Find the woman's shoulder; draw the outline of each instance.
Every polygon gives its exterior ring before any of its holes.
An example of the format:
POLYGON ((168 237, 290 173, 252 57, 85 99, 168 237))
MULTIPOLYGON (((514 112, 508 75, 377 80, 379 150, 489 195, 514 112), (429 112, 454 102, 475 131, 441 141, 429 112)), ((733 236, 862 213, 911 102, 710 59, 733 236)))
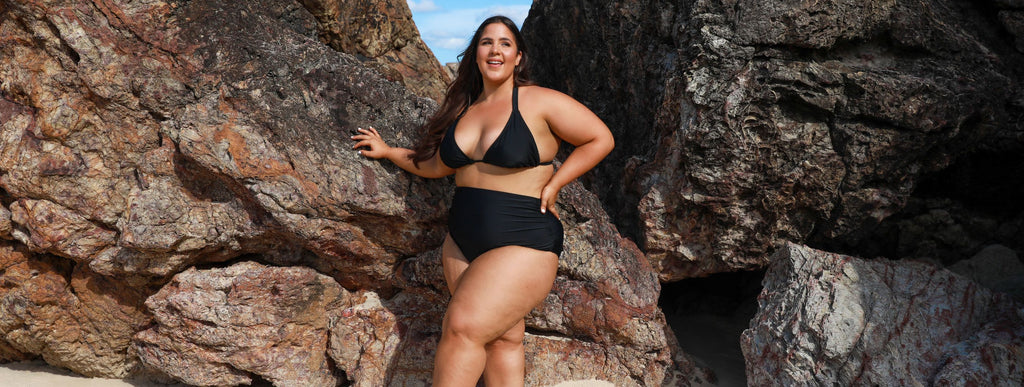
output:
POLYGON ((562 102, 569 101, 573 101, 573 98, 559 91, 552 89, 536 85, 520 86, 519 89, 520 101, 528 101, 527 103, 543 106, 548 106, 562 102))

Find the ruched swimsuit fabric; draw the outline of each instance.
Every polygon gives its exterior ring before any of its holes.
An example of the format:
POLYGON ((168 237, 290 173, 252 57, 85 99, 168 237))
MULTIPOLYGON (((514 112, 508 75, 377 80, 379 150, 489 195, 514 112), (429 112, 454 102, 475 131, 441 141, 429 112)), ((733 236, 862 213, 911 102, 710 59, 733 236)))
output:
MULTIPOLYGON (((456 187, 455 193, 449 213, 449 233, 467 260, 472 261, 489 250, 505 246, 521 246, 554 253, 559 256, 563 247, 563 225, 551 212, 540 213, 540 198, 473 187, 456 187)), ((513 88, 512 113, 498 137, 489 147, 481 160, 472 160, 456 143, 454 135, 458 120, 450 126, 440 144, 438 150, 440 158, 445 165, 456 169, 479 162, 506 168, 521 168, 549 165, 552 161, 540 162, 539 152, 533 135, 520 113, 518 107, 518 88, 513 88)))
POLYGON ((559 219, 550 212, 540 213, 540 198, 498 191, 468 187, 456 187, 455 193, 449 213, 449 233, 469 262, 492 249, 505 246, 521 246, 554 253, 560 256, 563 246, 563 227, 559 219))

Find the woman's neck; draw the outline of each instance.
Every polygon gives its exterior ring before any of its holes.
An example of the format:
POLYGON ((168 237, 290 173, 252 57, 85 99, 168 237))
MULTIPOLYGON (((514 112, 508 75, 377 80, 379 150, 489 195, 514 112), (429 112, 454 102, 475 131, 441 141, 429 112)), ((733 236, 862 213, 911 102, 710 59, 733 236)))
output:
POLYGON ((511 92, 514 87, 514 79, 510 77, 508 80, 497 84, 493 83, 484 82, 483 89, 477 100, 481 102, 486 101, 495 96, 502 96, 507 94, 511 94, 511 92))

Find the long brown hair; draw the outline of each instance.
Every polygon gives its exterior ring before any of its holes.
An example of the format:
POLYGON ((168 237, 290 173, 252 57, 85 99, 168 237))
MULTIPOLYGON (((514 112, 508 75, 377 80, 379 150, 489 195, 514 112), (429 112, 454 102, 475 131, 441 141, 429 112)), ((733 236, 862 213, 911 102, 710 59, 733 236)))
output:
POLYGON ((460 61, 455 79, 448 87, 445 98, 440 107, 422 128, 420 140, 413 149, 414 153, 410 157, 414 164, 430 159, 435 154, 443 136, 448 127, 477 99, 483 90, 482 75, 476 63, 476 49, 485 27, 494 23, 502 23, 512 32, 518 50, 521 56, 519 65, 514 68, 514 86, 533 84, 529 77, 527 48, 520 30, 512 20, 505 16, 497 15, 488 18, 481 23, 472 38, 467 48, 459 55, 460 61))

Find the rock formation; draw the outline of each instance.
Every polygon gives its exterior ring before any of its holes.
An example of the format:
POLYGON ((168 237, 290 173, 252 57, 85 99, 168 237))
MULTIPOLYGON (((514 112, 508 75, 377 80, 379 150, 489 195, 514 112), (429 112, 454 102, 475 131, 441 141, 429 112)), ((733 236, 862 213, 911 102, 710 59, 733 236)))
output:
POLYGON ((135 348, 143 362, 191 385, 228 385, 251 384, 253 373, 277 385, 335 386, 339 383, 327 359, 328 327, 329 315, 341 309, 343 300, 350 295, 331 278, 307 268, 270 268, 251 262, 242 262, 226 268, 201 271, 192 268, 176 275, 173 280, 146 301, 147 309, 153 313, 156 325, 137 334, 134 341, 135 348))
POLYGON ((35 254, 20 246, 0 240, 0 352, 0 361, 25 360, 39 356, 49 364, 65 368, 86 376, 125 377, 137 366, 138 360, 127 352, 131 337, 151 321, 142 305, 147 294, 118 280, 91 272, 86 266, 74 264, 69 260, 46 254, 35 254))
POLYGON ((402 83, 413 93, 433 99, 440 102, 451 78, 451 72, 439 63, 430 50, 420 38, 407 2, 399 1, 356 0, 340 1, 315 0, 300 0, 317 19, 320 38, 336 50, 354 55, 358 58, 367 58, 363 63, 378 70, 388 79, 402 83))
MULTIPOLYGON (((994 242, 1022 252, 1024 178, 1017 171, 1024 166, 1024 53, 1020 20, 1024 3, 1006 0, 967 3, 942 0, 908 2, 695 0, 686 2, 557 0, 535 3, 524 27, 539 83, 566 92, 592 108, 612 128, 618 147, 587 181, 624 235, 634 238, 663 282, 776 265, 802 249, 784 243, 808 244, 863 257, 913 258, 924 263, 863 264, 876 281, 829 291, 826 284, 792 279, 790 299, 775 295, 782 273, 766 279, 759 316, 746 336, 748 380, 751 384, 900 384, 899 372, 921 383, 975 381, 982 384, 1017 385, 1022 324, 1004 298, 939 268, 970 258, 994 242), (877 308, 880 320, 861 319, 865 331, 877 336, 897 315, 924 321, 933 311, 960 314, 932 325, 891 331, 905 347, 886 347, 879 340, 849 343, 842 322, 828 317, 849 315, 847 307, 877 308), (829 304, 830 298, 795 301, 796 296, 816 291, 827 295, 869 291, 887 286, 934 295, 935 311, 892 302, 829 304), (985 325, 986 317, 1001 315, 999 324, 985 325), (935 332, 952 332, 950 337, 935 338, 935 332), (928 359, 911 358, 924 349, 928 359), (843 368, 864 364, 871 369, 843 368), (817 369, 828 373, 814 380, 817 369)), ((815 275, 834 278, 831 254, 807 253, 806 265, 821 268, 815 275)), ((1015 279, 998 290, 1014 291, 1022 281, 1015 279)))
POLYGON ((611 127, 620 146, 591 183, 626 234, 634 236, 664 281, 764 266, 777 241, 859 244, 880 221, 901 210, 923 176, 947 167, 961 155, 982 151, 1017 155, 1024 146, 1021 118, 1024 102, 1021 85, 1022 52, 1004 38, 1020 8, 1018 2, 998 2, 998 14, 986 5, 968 5, 942 0, 919 2, 872 2, 831 1, 808 3, 781 1, 597 2, 568 0, 537 3, 524 26, 537 58, 540 82, 565 91, 592 107, 611 127))
MULTIPOLYGON (((420 96, 440 96, 439 81, 424 68, 440 68, 415 36, 405 2, 330 2, 281 0, 190 2, 67 1, 0 1, 0 223, 0 362, 43 357, 47 362, 88 376, 169 378, 195 385, 235 385, 263 379, 278 385, 350 383, 356 385, 422 384, 429 379, 446 296, 435 251, 442 240, 451 181, 418 179, 387 163, 364 159, 351 150, 348 135, 357 127, 375 126, 397 145, 409 146, 436 103, 420 96)), ((658 306, 659 281, 634 243, 621 237, 595 198, 580 185, 565 188, 562 203, 568 240, 555 291, 529 319, 530 384, 554 384, 570 378, 602 378, 622 385, 697 384, 713 378, 680 350, 658 306), (569 367, 551 367, 566 356, 575 358, 569 367)))
POLYGON ((966 279, 942 268, 919 262, 878 260, 870 261, 820 251, 789 243, 779 249, 765 278, 760 308, 741 341, 747 364, 748 382, 753 385, 853 385, 857 384, 880 385, 965 385, 973 381, 981 385, 1015 385, 1022 380, 1019 371, 1024 364, 1024 306, 1003 295, 991 292, 966 279))
MULTIPOLYGON (((593 173, 564 189, 560 202, 567 243, 552 294, 527 318, 528 385, 548 385, 570 379, 601 379, 620 385, 699 385, 715 378, 680 348, 658 305, 660 282, 770 266, 759 314, 744 337, 750 382, 893 383, 1000 383, 1019 384, 1023 316, 1013 300, 939 268, 976 255, 987 245, 1000 244, 1022 255, 1024 175, 1008 172, 1024 167, 1023 4, 1018 0, 901 2, 696 0, 691 2, 554 0, 536 3, 524 27, 541 84, 563 90, 594 109, 611 126, 620 147, 593 173), (869 261, 812 250, 806 244, 864 257, 915 258, 907 261, 869 261)), ((251 1, 0 0, 0 362, 37 358, 88 376, 168 378, 198 385, 228 385, 264 380, 277 384, 419 385, 429 380, 447 294, 435 251, 444 236, 451 181, 418 179, 388 163, 363 159, 346 140, 354 128, 375 126, 397 145, 409 146, 441 95, 446 75, 417 36, 404 1, 255 0, 251 1)), ((982 255, 962 272, 981 273, 991 266, 982 255)))

